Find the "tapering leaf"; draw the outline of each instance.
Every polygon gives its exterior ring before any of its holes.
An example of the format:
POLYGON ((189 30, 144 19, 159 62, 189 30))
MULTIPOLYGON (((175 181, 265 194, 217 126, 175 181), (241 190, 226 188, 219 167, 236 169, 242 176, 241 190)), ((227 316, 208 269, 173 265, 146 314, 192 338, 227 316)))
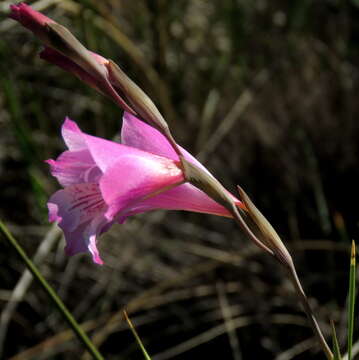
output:
POLYGON ((342 359, 341 355, 338 341, 335 328, 334 323, 335 322, 331 321, 332 334, 333 344, 333 360, 340 360, 342 359))
POLYGON ((36 266, 27 255, 21 246, 17 241, 12 235, 4 223, 0 219, 0 232, 5 238, 25 264, 34 277, 44 289, 47 295, 53 302, 60 312, 63 317, 68 323, 78 338, 82 343, 95 360, 104 360, 103 356, 102 356, 70 312, 55 291, 42 275, 36 266))

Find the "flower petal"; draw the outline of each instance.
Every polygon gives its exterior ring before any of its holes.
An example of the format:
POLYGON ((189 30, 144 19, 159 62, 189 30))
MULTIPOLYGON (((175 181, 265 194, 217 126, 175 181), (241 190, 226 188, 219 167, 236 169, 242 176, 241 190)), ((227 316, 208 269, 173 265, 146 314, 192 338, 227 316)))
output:
POLYGON ((62 190, 60 190, 51 196, 48 203, 49 215, 49 222, 58 221, 59 225, 64 231, 73 232, 82 224, 90 221, 96 216, 105 212, 107 207, 103 200, 98 184, 94 183, 71 185, 62 190))
POLYGON ((64 122, 62 126, 62 135, 64 140, 66 144, 70 150, 82 150, 87 148, 87 146, 86 142, 84 138, 84 134, 80 129, 76 123, 67 117, 66 117, 64 122))
POLYGON ((186 183, 143 201, 138 207, 133 209, 137 214, 145 211, 157 209, 176 210, 182 210, 216 215, 221 216, 231 217, 231 215, 227 209, 213 200, 200 190, 188 183, 186 183))
POLYGON ((64 187, 71 185, 90 182, 95 183, 97 182, 102 173, 93 160, 88 150, 81 150, 79 151, 65 151, 55 160, 50 159, 46 161, 50 166, 51 174, 56 177, 60 184, 64 187))
POLYGON ((88 247, 84 235, 85 230, 88 225, 88 223, 84 223, 77 228, 72 232, 71 232, 67 230, 63 230, 65 238, 66 243, 65 250, 65 254, 68 256, 72 256, 76 254, 81 253, 88 251, 88 247))
MULTIPOLYGON (((123 118, 123 123, 121 133, 121 142, 126 145, 157 155, 169 158, 175 160, 179 160, 178 156, 166 138, 159 131, 127 112, 125 112, 123 118)), ((197 160, 193 156, 180 146, 179 146, 185 158, 192 163, 196 165, 208 173, 208 170, 197 160)))
POLYGON ((163 157, 157 156, 147 152, 128 146, 94 136, 83 134, 88 148, 90 152, 92 157, 99 168, 104 172, 118 162, 120 158, 131 156, 135 161, 139 159, 144 162, 148 162, 154 165, 158 163, 174 164, 174 161, 163 157))
POLYGON ((94 262, 98 264, 103 264, 96 245, 96 240, 97 236, 109 228, 113 224, 104 217, 104 213, 107 207, 102 198, 98 184, 91 183, 83 184, 71 185, 62 190, 57 191, 50 199, 48 203, 49 215, 49 222, 57 221, 64 233, 66 241, 65 251, 67 255, 73 255, 80 252, 90 251, 94 262))
POLYGON ((93 261, 97 264, 102 265, 103 263, 98 250, 97 247, 97 235, 99 235, 102 231, 103 227, 107 225, 107 228, 109 228, 108 224, 109 225, 107 220, 101 215, 94 218, 86 229, 84 233, 84 235, 87 245, 88 250, 92 255, 93 261))
POLYGON ((100 180, 100 188, 104 200, 109 207, 105 215, 110 220, 128 207, 130 207, 156 192, 174 184, 179 183, 184 180, 182 171, 172 160, 145 153, 146 157, 135 154, 130 154, 120 157, 118 161, 108 168, 100 180))
POLYGON ((64 231, 65 238, 66 242, 65 251, 66 255, 71 256, 76 254, 85 252, 89 251, 92 255, 93 261, 98 264, 102 265, 103 263, 97 248, 97 237, 102 231, 105 223, 109 229, 109 225, 102 215, 96 217, 90 222, 87 222, 81 225, 72 232, 65 230, 64 231))
MULTIPOLYGON (((168 141, 160 132, 129 113, 125 112, 123 118, 123 123, 121 133, 121 140, 123 144, 149 152, 158 155, 166 157, 171 159, 178 160, 178 156, 177 155, 168 141)), ((213 176, 199 161, 188 152, 180 146, 179 147, 187 160, 201 169, 211 176, 213 176)), ((232 194, 228 193, 237 204, 238 206, 243 207, 243 204, 235 197, 232 194)), ((198 200, 197 196, 201 198, 202 205, 200 207, 207 202, 202 195, 198 195, 194 198, 198 200)), ((212 200, 203 208, 211 209, 212 200)), ((201 192, 208 200, 210 198, 201 192)), ((207 213, 209 211, 203 211, 207 213)), ((210 211, 209 213, 214 213, 210 211)))

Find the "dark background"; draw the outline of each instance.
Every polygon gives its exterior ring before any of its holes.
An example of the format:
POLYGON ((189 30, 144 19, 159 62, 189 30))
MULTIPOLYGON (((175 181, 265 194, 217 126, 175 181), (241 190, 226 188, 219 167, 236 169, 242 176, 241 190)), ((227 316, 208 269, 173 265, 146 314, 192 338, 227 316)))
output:
MULTIPOLYGON (((183 1, 147 0, 125 1, 66 0, 28 2, 71 30, 90 49, 116 61, 152 98, 166 117, 178 142, 201 160, 230 191, 236 192, 235 184, 240 184, 277 229, 292 254, 305 289, 325 334, 330 338, 329 318, 335 321, 343 349, 346 341, 346 302, 350 240, 358 235, 358 169, 359 11, 359 1, 319 0, 259 0, 183 1)), ((125 305, 153 360, 176 359, 322 359, 289 281, 277 263, 254 247, 230 220, 207 215, 159 211, 134 217, 101 238, 100 245, 105 263, 103 267, 95 266, 88 255, 65 258, 61 234, 47 223, 46 200, 59 186, 49 174, 45 159, 57 156, 64 148, 60 135, 61 123, 66 115, 77 121, 82 129, 98 136, 113 138, 118 135, 121 124, 121 113, 118 108, 70 75, 38 58, 40 43, 17 23, 7 18, 9 1, 1 1, 0 9, 0 215, 30 255, 34 255, 41 243, 48 246, 39 262, 40 269, 98 345, 106 359, 142 359, 141 354, 120 314, 125 305)), ((80 359, 84 351, 67 330, 67 326, 37 284, 20 285, 22 292, 17 307, 9 311, 9 301, 25 268, 3 239, 0 243, 0 309, 9 316, 0 345, 5 359, 20 353, 16 359, 80 359)))

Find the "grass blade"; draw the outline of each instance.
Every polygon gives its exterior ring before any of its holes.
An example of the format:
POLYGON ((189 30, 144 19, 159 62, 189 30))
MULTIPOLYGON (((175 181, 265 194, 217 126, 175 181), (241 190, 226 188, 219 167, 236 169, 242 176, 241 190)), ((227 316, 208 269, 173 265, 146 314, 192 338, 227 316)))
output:
POLYGON ((339 345, 337 337, 335 328, 334 323, 335 322, 331 321, 332 334, 333 342, 333 360, 341 360, 342 358, 340 351, 339 345))
POLYGON ((349 283, 348 316, 348 360, 352 360, 352 349, 353 340, 354 318, 355 296, 356 271, 356 254, 355 243, 353 239, 351 248, 350 271, 349 283))
POLYGON ((84 346, 92 356, 96 360, 105 360, 86 334, 82 329, 65 305, 59 297, 51 286, 42 275, 36 266, 26 254, 23 249, 17 241, 12 235, 4 223, 0 219, 0 230, 6 239, 26 265, 34 277, 41 285, 49 297, 61 313, 72 329, 84 346))
POLYGON ((130 328, 130 329, 134 336, 146 360, 151 360, 151 358, 147 352, 137 332, 128 316, 127 312, 125 310, 123 313, 126 320, 130 328))

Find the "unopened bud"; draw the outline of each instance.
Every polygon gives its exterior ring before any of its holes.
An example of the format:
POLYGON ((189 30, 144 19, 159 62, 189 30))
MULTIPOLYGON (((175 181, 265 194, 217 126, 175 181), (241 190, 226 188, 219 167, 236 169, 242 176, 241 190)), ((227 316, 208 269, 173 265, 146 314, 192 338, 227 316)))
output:
POLYGON ((110 59, 106 65, 109 73, 109 78, 112 85, 121 90, 121 93, 124 95, 138 115, 145 121, 156 128, 164 134, 167 135, 169 131, 168 125, 155 105, 146 93, 133 81, 128 77, 116 63, 111 60, 110 59))
POLYGON ((92 56, 88 50, 68 29, 61 25, 55 22, 47 23, 47 29, 49 41, 47 45, 55 49, 73 61, 86 71, 96 77, 105 77, 107 72, 105 66, 97 61, 94 56, 92 56))

